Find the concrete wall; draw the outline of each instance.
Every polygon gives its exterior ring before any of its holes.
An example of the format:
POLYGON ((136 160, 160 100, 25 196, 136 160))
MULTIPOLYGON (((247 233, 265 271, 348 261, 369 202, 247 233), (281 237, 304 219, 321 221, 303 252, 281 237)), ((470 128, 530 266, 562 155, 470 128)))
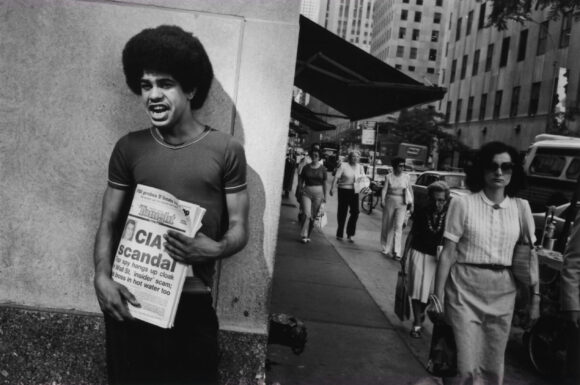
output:
POLYGON ((262 359, 267 329, 268 299, 276 241, 283 167, 298 34, 299 2, 243 0, 216 1, 204 0, 113 1, 33 0, 0 0, 0 75, 3 85, 0 89, 0 211, 4 219, 0 222, 0 303, 29 307, 100 313, 92 285, 92 246, 99 217, 102 194, 105 188, 108 157, 116 140, 129 131, 145 128, 148 123, 138 98, 130 93, 125 84, 120 60, 122 47, 130 37, 144 28, 165 24, 175 24, 197 35, 204 44, 213 63, 216 76, 208 101, 200 113, 200 120, 240 138, 246 147, 251 203, 250 243, 243 252, 221 263, 217 277, 216 304, 221 327, 232 347, 237 339, 245 341, 245 350, 257 348, 262 359))

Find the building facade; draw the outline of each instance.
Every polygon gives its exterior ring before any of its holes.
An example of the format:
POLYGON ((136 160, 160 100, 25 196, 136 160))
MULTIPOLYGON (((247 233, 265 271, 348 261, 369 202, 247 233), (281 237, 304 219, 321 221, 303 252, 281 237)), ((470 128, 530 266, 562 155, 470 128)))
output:
POLYGON ((444 44, 446 31, 445 27, 449 12, 455 0, 375 0, 374 12, 373 34, 370 53, 390 65, 423 83, 438 84, 444 44))
POLYGON ((506 30, 500 31, 494 27, 486 27, 493 3, 488 1, 464 0, 456 2, 451 10, 445 51, 443 57, 445 69, 441 74, 440 82, 448 91, 445 97, 438 105, 439 111, 445 113, 454 133, 467 145, 474 149, 489 141, 500 140, 524 152, 537 134, 556 131, 556 120, 571 130, 579 130, 580 83, 580 13, 569 13, 556 20, 549 20, 549 10, 537 10, 532 15, 533 20, 522 24, 510 21, 506 30), (563 117, 564 108, 568 117, 563 117))
POLYGON ((371 40, 373 27, 373 5, 376 0, 320 0, 321 4, 320 18, 318 23, 347 41, 370 53, 371 40))

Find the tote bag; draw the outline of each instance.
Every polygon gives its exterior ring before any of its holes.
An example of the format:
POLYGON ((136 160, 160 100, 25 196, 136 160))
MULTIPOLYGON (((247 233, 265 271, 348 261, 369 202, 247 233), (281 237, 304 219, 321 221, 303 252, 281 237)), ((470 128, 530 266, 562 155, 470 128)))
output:
POLYGON ((517 198, 518 214, 521 232, 519 239, 514 249, 512 264, 512 272, 516 280, 527 286, 533 286, 537 284, 539 280, 538 261, 537 253, 533 245, 531 231, 526 220, 523 216, 524 214, 523 204, 521 199, 517 198))
POLYGON ((398 274, 395 297, 395 313, 400 320, 404 321, 410 318, 410 300, 408 290, 406 269, 405 268, 406 261, 406 257, 403 257, 401 261, 401 269, 398 274))

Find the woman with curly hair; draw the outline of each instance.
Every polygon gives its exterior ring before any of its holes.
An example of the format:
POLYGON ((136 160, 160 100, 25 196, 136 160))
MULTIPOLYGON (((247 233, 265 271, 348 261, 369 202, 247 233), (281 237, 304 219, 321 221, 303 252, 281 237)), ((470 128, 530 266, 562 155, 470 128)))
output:
MULTIPOLYGON (((433 315, 436 319, 444 315, 454 334, 457 348, 457 377, 444 379, 446 384, 503 384, 504 357, 514 310, 516 294, 516 284, 511 269, 514 248, 520 236, 520 217, 526 222, 533 235, 534 223, 528 202, 514 197, 525 181, 520 157, 516 149, 501 142, 490 142, 481 147, 472 166, 467 172, 466 183, 472 193, 451 200, 444 233, 444 246, 437 269, 433 303, 443 302, 443 315, 440 308, 434 308, 433 315)), ((531 295, 530 318, 537 318, 539 310, 539 295, 531 295)), ((533 287, 534 294, 538 294, 538 287, 533 287)))

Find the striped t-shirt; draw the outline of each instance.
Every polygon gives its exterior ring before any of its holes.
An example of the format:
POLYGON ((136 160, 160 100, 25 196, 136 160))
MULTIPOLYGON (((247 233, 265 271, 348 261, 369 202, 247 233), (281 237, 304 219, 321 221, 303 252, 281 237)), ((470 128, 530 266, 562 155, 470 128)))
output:
MULTIPOLYGON (((507 197, 497 206, 481 191, 460 197, 456 197, 451 200, 446 222, 444 237, 457 243, 457 262, 462 263, 511 265, 515 245, 520 236, 520 229, 517 199, 507 197)), ((529 227, 534 234, 534 222, 528 202, 522 199, 524 214, 522 218, 526 218, 529 227)))

